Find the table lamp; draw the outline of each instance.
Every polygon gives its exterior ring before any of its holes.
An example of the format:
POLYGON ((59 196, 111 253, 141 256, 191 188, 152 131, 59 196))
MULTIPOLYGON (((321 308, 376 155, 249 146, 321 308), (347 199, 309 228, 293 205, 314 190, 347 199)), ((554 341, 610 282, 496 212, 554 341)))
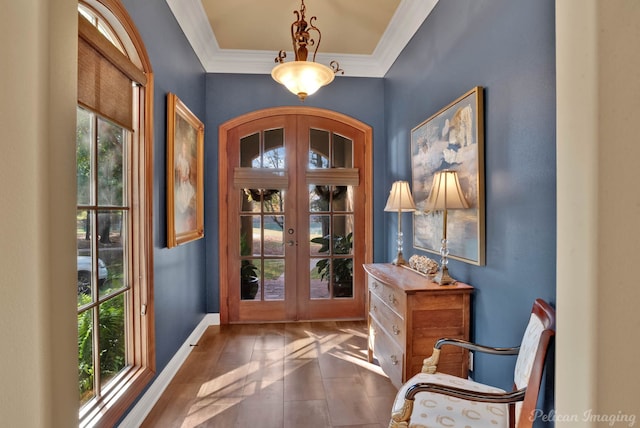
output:
POLYGON ((395 181, 392 186, 384 211, 391 212, 398 212, 397 249, 398 253, 396 258, 393 262, 393 264, 400 265, 406 265, 407 263, 403 256, 403 235, 401 225, 403 212, 414 212, 416 207, 407 181, 395 181))
POLYGON ((441 268, 437 275, 434 277, 433 281, 441 285, 448 285, 457 282, 448 274, 448 259, 449 251, 447 245, 447 211, 453 209, 465 209, 470 207, 464 196, 458 178, 457 172, 452 170, 442 170, 434 174, 433 183, 425 208, 427 212, 438 211, 443 211, 443 235, 440 252, 441 256, 441 268))

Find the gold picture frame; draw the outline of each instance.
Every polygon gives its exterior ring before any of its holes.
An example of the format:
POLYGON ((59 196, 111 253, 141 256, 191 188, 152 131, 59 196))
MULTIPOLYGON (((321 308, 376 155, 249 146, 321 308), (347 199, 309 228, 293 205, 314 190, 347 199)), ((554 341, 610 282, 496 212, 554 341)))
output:
POLYGON ((485 265, 484 148, 483 88, 479 86, 472 89, 411 130, 412 187, 414 200, 417 207, 413 217, 413 244, 414 248, 440 255, 443 220, 441 211, 426 212, 425 207, 435 172, 448 169, 457 171, 463 193, 469 205, 468 209, 448 210, 447 231, 449 258, 476 265, 485 265))
POLYGON ((167 98, 167 223, 167 246, 170 248, 204 237, 204 228, 203 188, 204 182, 204 125, 186 106, 174 93, 168 93, 167 98))

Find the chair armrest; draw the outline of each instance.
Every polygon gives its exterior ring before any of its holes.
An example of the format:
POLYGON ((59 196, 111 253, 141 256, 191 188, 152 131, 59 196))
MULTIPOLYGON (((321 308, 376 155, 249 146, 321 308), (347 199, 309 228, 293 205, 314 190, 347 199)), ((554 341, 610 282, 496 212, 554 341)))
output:
POLYGON ((492 393, 476 391, 430 383, 418 383, 409 387, 405 395, 405 400, 413 401, 418 393, 425 392, 438 393, 466 400, 495 403, 501 403, 505 404, 518 402, 524 399, 526 388, 514 391, 501 393, 492 393))
POLYGON ((434 346, 432 355, 423 361, 422 372, 431 374, 435 373, 437 369, 437 365, 439 361, 440 349, 443 345, 451 345, 475 351, 498 355, 517 355, 520 348, 518 347, 499 348, 486 346, 459 339, 452 339, 444 338, 438 340, 434 346))
POLYGON ((451 345, 475 351, 492 354, 499 355, 517 355, 519 351, 520 347, 505 347, 503 348, 486 346, 459 339, 452 339, 445 338, 438 340, 434 346, 434 349, 440 349, 444 345, 451 345))
POLYGON ((521 389, 516 391, 500 393, 494 393, 474 391, 448 386, 431 383, 422 382, 410 386, 405 393, 404 402, 400 409, 393 411, 389 426, 391 428, 406 428, 409 424, 412 413, 416 395, 421 392, 429 392, 442 394, 470 401, 496 403, 509 404, 525 400, 524 399, 526 388, 521 389))

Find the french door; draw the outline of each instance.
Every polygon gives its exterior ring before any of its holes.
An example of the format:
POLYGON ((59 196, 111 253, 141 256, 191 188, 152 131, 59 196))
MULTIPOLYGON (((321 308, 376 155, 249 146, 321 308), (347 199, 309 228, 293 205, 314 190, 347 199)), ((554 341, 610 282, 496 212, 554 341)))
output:
POLYGON ((371 189, 371 128, 353 119, 337 113, 319 109, 302 107, 283 107, 254 112, 220 126, 220 289, 222 322, 245 322, 364 318, 366 291, 362 264, 371 261, 371 209, 367 197, 371 189))

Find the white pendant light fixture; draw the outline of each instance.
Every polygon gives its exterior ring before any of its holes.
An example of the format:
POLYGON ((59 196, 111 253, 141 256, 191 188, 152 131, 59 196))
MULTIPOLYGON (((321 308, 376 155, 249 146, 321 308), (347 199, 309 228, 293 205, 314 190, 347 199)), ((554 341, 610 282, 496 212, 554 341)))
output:
POLYGON ((313 23, 316 17, 312 16, 307 24, 305 17, 306 8, 303 0, 299 11, 294 11, 296 19, 291 26, 291 34, 295 61, 285 62, 286 52, 282 49, 274 61, 279 64, 273 68, 271 74, 272 78, 286 87, 291 92, 297 95, 302 102, 307 96, 313 94, 320 88, 332 82, 336 73, 344 74, 337 61, 331 61, 330 67, 314 62, 321 40, 321 32, 313 23), (311 61, 307 61, 308 49, 311 45, 315 47, 311 61), (317 33, 317 41, 310 37, 310 31, 317 33))

